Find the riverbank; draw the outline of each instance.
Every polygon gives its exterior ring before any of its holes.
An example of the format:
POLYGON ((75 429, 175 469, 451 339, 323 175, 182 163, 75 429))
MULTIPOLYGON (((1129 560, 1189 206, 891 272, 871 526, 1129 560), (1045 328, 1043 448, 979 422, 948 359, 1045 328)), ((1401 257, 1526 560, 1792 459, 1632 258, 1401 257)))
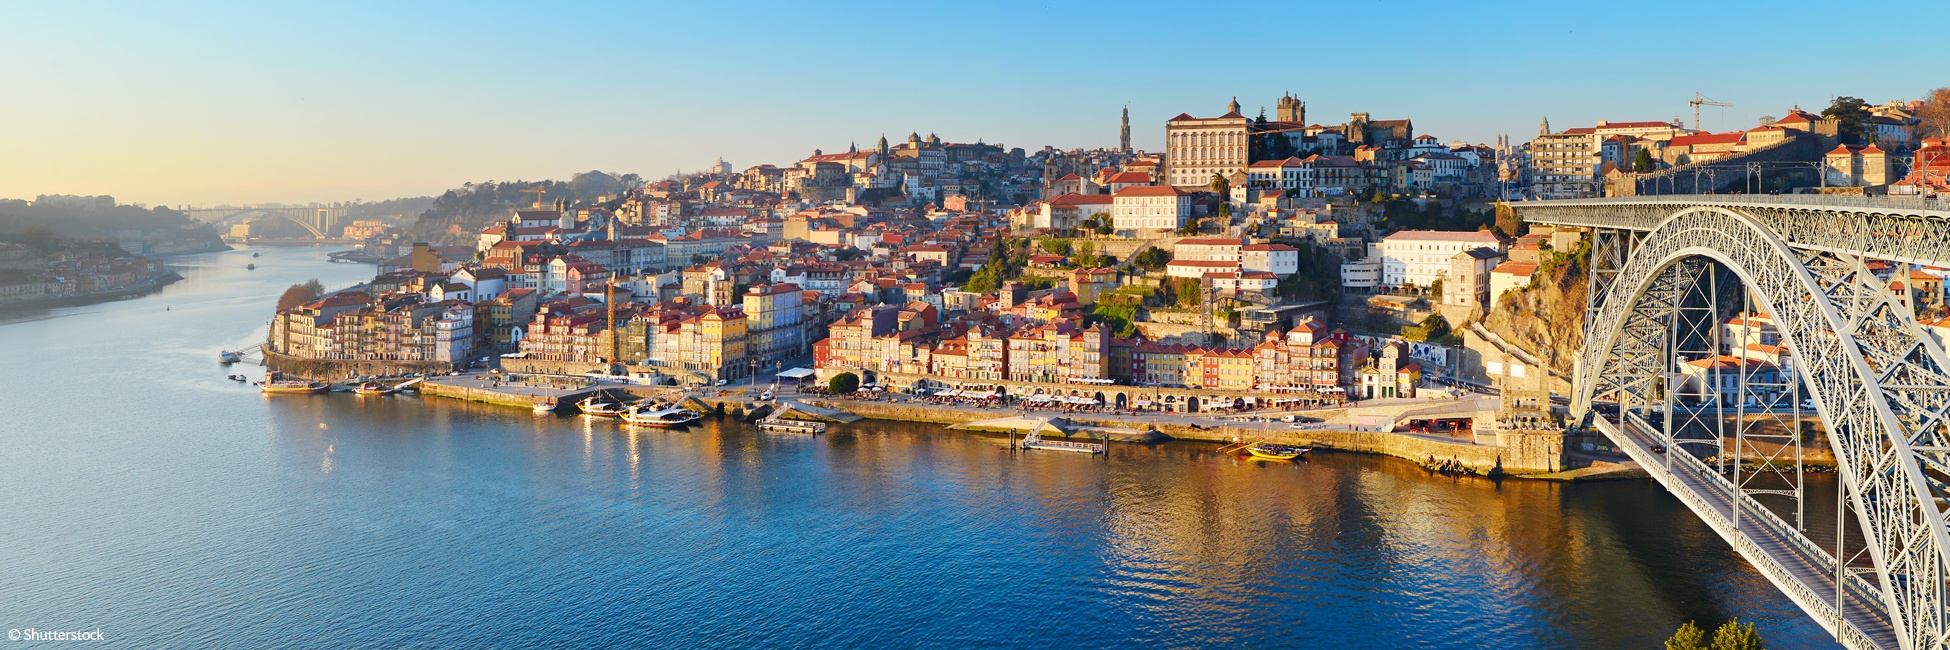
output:
MULTIPOLYGON (((1096 438, 1108 435, 1112 441, 1146 443, 1172 438, 1225 444, 1241 438, 1312 447, 1316 449, 1391 456, 1408 460, 1440 472, 1575 482, 1645 478, 1644 472, 1631 463, 1601 461, 1564 454, 1562 432, 1506 432, 1498 436, 1498 444, 1482 444, 1469 440, 1410 433, 1327 428, 1292 429, 1273 422, 1213 426, 1183 421, 1193 418, 1090 413, 1032 412, 1027 418, 1058 417, 1071 424, 1071 436, 1096 438)), ((694 399, 705 405, 749 408, 758 402, 744 390, 711 389, 691 394, 664 387, 586 385, 564 394, 533 386, 494 384, 476 375, 435 378, 422 387, 422 394, 529 410, 545 393, 563 407, 597 390, 664 399, 694 399)), ((840 399, 803 399, 803 403, 872 420, 946 425, 960 432, 982 435, 1006 434, 1009 430, 959 426, 1018 415, 1016 410, 840 399)))
POLYGON ((182 276, 172 271, 165 270, 135 285, 111 290, 81 294, 13 299, 0 302, 0 313, 18 310, 55 308, 87 305, 139 297, 157 292, 171 284, 183 280, 182 276))

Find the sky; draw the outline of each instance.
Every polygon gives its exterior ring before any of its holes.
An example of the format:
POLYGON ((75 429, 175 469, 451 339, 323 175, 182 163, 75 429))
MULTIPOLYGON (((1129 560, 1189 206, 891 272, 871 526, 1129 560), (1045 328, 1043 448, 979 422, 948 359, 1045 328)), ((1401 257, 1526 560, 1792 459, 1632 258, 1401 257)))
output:
POLYGON ((1128 105, 1137 148, 1159 150, 1165 119, 1180 113, 1216 116, 1234 95, 1251 116, 1289 90, 1307 102, 1308 122, 1337 124, 1359 110, 1379 119, 1413 118, 1417 134, 1487 143, 1503 132, 1522 143, 1546 116, 1556 129, 1609 121, 1690 119, 1694 92, 1735 106, 1701 110, 1707 130, 1745 128, 1797 106, 1817 111, 1839 94, 1879 103, 1950 84, 1931 38, 1903 25, 1950 25, 1950 3, 1889 1, 1859 11, 1829 2, 1710 3, 1410 2, 1202 3, 659 2, 467 3, 0 2, 0 199, 43 194, 105 194, 152 205, 369 200, 435 194, 466 182, 559 179, 590 169, 658 177, 725 159, 739 169, 762 163, 789 164, 820 148, 830 152, 912 133, 1031 149, 1116 146, 1118 111, 1128 105))

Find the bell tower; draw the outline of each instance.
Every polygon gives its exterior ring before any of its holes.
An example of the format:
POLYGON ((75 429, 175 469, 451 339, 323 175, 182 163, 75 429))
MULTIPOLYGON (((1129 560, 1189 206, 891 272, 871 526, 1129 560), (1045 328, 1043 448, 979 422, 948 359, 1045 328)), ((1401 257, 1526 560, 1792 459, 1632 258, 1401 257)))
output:
POLYGON ((1128 153, 1132 152, 1131 143, 1131 137, 1128 106, 1123 109, 1121 119, 1119 144, 1121 152, 1128 153))
POLYGON ((1305 123, 1305 111, 1304 102, 1288 93, 1277 102, 1276 121, 1286 122, 1305 123))

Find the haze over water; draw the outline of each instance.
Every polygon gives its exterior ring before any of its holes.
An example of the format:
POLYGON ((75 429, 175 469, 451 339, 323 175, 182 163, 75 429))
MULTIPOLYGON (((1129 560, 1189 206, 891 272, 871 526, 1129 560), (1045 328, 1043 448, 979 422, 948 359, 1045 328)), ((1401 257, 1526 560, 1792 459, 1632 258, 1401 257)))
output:
POLYGON ((277 293, 311 277, 338 288, 370 277, 372 266, 324 263, 324 249, 271 249, 248 272, 249 250, 170 260, 187 279, 150 298, 0 317, 0 619, 0 628, 102 629, 110 647, 467 647, 545 645, 980 647, 1655 647, 1684 620, 1756 619, 1772 647, 1832 646, 1817 627, 1672 498, 1647 481, 1578 485, 1433 477, 1398 459, 1323 452, 1304 463, 1243 462, 1198 444, 1113 445, 1108 459, 1051 453, 1008 454, 995 441, 922 425, 862 422, 817 438, 756 432, 729 421, 673 433, 426 398, 262 397, 215 363, 217 353, 259 341, 277 293))

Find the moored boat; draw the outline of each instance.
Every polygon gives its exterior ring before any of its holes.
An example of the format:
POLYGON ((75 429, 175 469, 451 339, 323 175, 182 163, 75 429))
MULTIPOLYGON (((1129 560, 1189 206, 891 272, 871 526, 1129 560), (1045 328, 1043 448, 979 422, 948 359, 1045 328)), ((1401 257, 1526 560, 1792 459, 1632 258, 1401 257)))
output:
POLYGON ((826 429, 825 423, 813 421, 788 419, 773 417, 759 420, 755 423, 761 429, 805 433, 816 435, 824 433, 826 429))
POLYGON ((557 403, 552 400, 536 401, 532 406, 533 412, 540 414, 553 413, 558 407, 557 403))
POLYGON ((355 387, 354 392, 359 395, 383 395, 389 391, 386 387, 376 382, 364 382, 355 387))
POLYGON ((700 416, 695 412, 681 408, 669 408, 652 411, 646 410, 641 407, 631 407, 621 416, 625 422, 632 425, 666 428, 673 428, 682 427, 698 420, 700 416))
POLYGON ((598 397, 589 397, 577 403, 578 408, 582 414, 599 417, 619 417, 627 410, 619 403, 598 397))
POLYGON ((315 394, 327 392, 330 387, 325 383, 291 380, 274 380, 259 384, 261 392, 268 395, 273 394, 315 394))
POLYGON ((237 363, 242 360, 240 353, 229 351, 221 351, 219 357, 220 363, 227 365, 237 363))
POLYGON ((1245 446, 1244 449, 1255 458, 1271 460, 1292 460, 1310 452, 1311 448, 1298 446, 1267 443, 1262 442, 1245 446))

